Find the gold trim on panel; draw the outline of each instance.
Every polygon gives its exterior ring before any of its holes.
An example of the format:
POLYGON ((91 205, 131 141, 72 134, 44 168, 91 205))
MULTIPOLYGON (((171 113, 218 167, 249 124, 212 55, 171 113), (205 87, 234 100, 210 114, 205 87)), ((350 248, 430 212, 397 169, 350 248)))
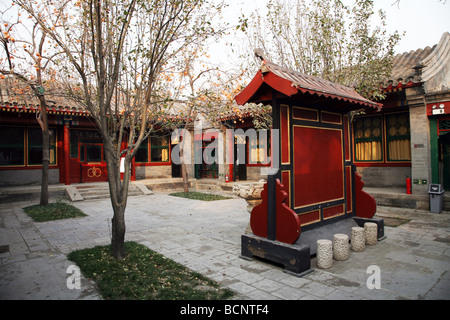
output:
MULTIPOLYGON (((281 161, 281 164, 284 165, 289 165, 290 163, 290 124, 289 105, 285 105, 284 104, 280 105, 280 126, 281 124, 281 107, 286 107, 287 115, 286 114, 287 124, 287 140, 286 138, 288 149, 288 162, 285 162, 281 161)), ((280 148, 282 154, 283 148, 283 139, 282 132, 280 129, 280 138, 281 136, 280 142, 281 140, 280 146, 280 148)), ((280 159, 282 160, 282 155, 281 153, 280 155, 280 159)))
POLYGON ((317 209, 305 212, 300 213, 296 214, 299 216, 311 213, 317 211, 318 211, 319 218, 318 220, 314 220, 303 224, 301 224, 301 226, 305 226, 308 225, 322 221, 321 209, 319 208, 317 209))
POLYGON ((302 107, 297 106, 293 106, 293 109, 301 109, 315 112, 316 116, 316 120, 315 120, 304 118, 295 117, 294 115, 294 111, 292 115, 293 119, 302 120, 317 122, 319 122, 319 112, 318 110, 302 107))
MULTIPOLYGON (((341 132, 340 136, 341 146, 341 153, 342 175, 342 179, 343 183, 342 187, 343 189, 342 196, 341 198, 331 199, 315 203, 313 203, 296 207, 295 204, 295 198, 293 200, 294 205, 294 209, 298 209, 314 205, 316 205, 329 202, 341 200, 345 200, 346 185, 345 184, 345 172, 344 155, 343 153, 344 151, 342 147, 343 145, 343 129, 341 128, 331 128, 311 126, 299 125, 293 125, 293 134, 294 136, 295 127, 311 128, 315 129, 332 130, 339 131, 341 132)), ((294 170, 293 187, 293 193, 295 197, 295 156, 293 158, 292 170, 294 170)), ((294 140, 293 146, 293 150, 294 156, 295 154, 295 142, 294 140)))
POLYGON ((345 169, 346 171, 348 167, 349 171, 350 169, 349 175, 350 181, 347 181, 347 183, 350 183, 350 199, 346 198, 346 202, 345 202, 347 210, 346 213, 349 213, 354 211, 353 204, 353 182, 352 171, 352 167, 350 166, 346 166, 345 169), (351 210, 348 210, 348 206, 349 202, 351 205, 351 210))
MULTIPOLYGON (((287 184, 288 192, 288 196, 289 202, 288 204, 290 209, 291 207, 291 203, 293 199, 291 193, 291 183, 290 170, 282 170, 281 173, 281 178, 283 178, 283 173, 287 172, 288 174, 288 180, 289 180, 287 184)), ((283 182, 283 180, 281 181, 284 187, 286 188, 286 183, 283 182)))
MULTIPOLYGON (((349 158, 348 159, 346 154, 345 156, 345 160, 347 161, 351 161, 352 159, 353 150, 352 137, 350 122, 350 117, 347 115, 343 115, 343 130, 344 140, 345 138, 345 125, 347 125, 348 136, 347 143, 348 143, 349 155, 348 153, 349 158), (346 122, 347 124, 344 123, 346 122)), ((345 145, 344 147, 344 154, 345 152, 345 145)))
POLYGON ((342 116, 341 114, 327 111, 321 111, 321 122, 323 123, 338 124, 342 124, 342 116), (325 121, 323 119, 323 115, 324 113, 331 114, 331 115, 335 115, 339 116, 339 122, 335 122, 325 121))
MULTIPOLYGON (((343 208, 343 212, 339 214, 334 215, 330 217, 325 218, 324 216, 323 221, 324 220, 326 220, 338 217, 346 214, 345 209, 345 203, 344 203, 324 208, 323 209, 323 210, 333 208, 340 206, 344 207, 343 208)), ((324 213, 322 210, 323 216, 324 214, 324 213)))

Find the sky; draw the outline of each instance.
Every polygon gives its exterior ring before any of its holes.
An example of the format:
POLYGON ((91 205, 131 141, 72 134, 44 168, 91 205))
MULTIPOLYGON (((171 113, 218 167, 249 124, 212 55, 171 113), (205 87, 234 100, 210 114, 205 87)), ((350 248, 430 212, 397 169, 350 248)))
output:
POLYGON ((386 12, 387 18, 387 29, 391 32, 395 30, 401 32, 405 31, 406 33, 400 42, 396 49, 397 53, 407 52, 428 46, 432 46, 438 43, 441 37, 444 32, 450 32, 450 0, 445 1, 433 0, 401 0, 399 4, 393 4, 396 0, 374 0, 375 8, 382 9, 386 12))
MULTIPOLYGON (((444 32, 450 32, 450 0, 398 0, 374 0, 375 11, 381 9, 386 12, 387 30, 391 35, 396 30, 401 33, 406 32, 395 49, 396 53, 402 53, 437 44, 444 32)), ((228 7, 224 11, 223 15, 225 20, 232 24, 237 22, 243 13, 248 17, 254 10, 264 11, 269 0, 224 0, 228 7)), ((218 65, 228 65, 233 69, 239 64, 239 60, 236 54, 231 54, 230 50, 231 46, 225 46, 223 42, 219 43, 215 43, 211 39, 211 43, 207 44, 216 57, 215 62, 218 65)), ((233 44, 235 48, 239 46, 238 39, 233 38, 233 34, 226 41, 233 44)), ((351 5, 355 0, 341 0, 347 5, 351 5)), ((0 1, 0 9, 4 5, 3 1, 0 1)), ((296 0, 284 0, 295 2, 296 0)))
MULTIPOLYGON (((395 49, 396 53, 402 53, 437 44, 444 32, 450 32, 450 0, 402 0, 398 3, 394 0, 374 0, 374 5, 376 12, 380 9, 386 12, 387 27, 387 31, 392 34, 396 29, 399 33, 406 32, 402 39, 395 49)), ((224 16, 226 20, 234 21, 241 16, 241 13, 249 14, 249 12, 256 10, 264 10, 268 0, 226 0, 228 7, 224 12, 224 16)), ((354 0, 342 0, 346 4, 352 4, 354 0)))

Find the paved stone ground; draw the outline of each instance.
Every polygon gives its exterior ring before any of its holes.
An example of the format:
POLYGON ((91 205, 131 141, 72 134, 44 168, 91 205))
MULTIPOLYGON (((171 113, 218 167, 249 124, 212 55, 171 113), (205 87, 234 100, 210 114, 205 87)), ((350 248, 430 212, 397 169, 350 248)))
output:
MULTIPOLYGON (((129 197, 126 215, 126 239, 138 242, 221 283, 237 292, 237 299, 250 300, 280 300, 353 299, 357 300, 430 299, 450 299, 450 212, 437 214, 426 211, 379 207, 377 215, 386 218, 386 223, 397 227, 385 227, 386 239, 373 246, 366 246, 365 252, 351 252, 348 261, 334 261, 332 268, 324 270, 316 268, 316 261, 312 260, 313 272, 301 278, 286 274, 281 267, 256 259, 249 261, 240 258, 240 237, 247 225, 249 216, 244 199, 232 199, 213 202, 204 202, 173 197, 163 193, 157 193, 150 196, 129 197), (381 289, 371 289, 367 288, 367 279, 372 275, 366 271, 371 264, 380 267, 381 289)), ((109 243, 112 211, 109 199, 73 203, 86 213, 88 217, 40 223, 33 222, 23 211, 22 207, 32 204, 30 199, 21 202, 0 203, 0 245, 9 245, 9 251, 0 253, 0 299, 53 299, 82 300, 101 299, 91 282, 83 278, 80 289, 67 289, 67 268, 72 264, 65 256, 73 250, 109 243)))

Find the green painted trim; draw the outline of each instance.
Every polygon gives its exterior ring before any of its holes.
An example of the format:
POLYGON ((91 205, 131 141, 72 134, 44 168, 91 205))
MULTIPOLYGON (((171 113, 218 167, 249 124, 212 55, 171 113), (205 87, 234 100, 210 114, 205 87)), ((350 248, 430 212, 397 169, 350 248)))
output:
POLYGON ((436 184, 439 183, 439 157, 438 140, 437 119, 433 117, 431 117, 430 119, 429 117, 430 135, 430 142, 431 164, 431 173, 432 183, 436 184))

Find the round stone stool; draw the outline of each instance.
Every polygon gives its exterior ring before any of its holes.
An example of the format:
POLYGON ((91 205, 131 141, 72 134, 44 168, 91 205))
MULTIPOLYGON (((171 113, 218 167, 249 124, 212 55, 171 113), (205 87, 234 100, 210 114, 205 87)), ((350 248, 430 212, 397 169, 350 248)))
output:
POLYGON ((377 224, 372 222, 367 222, 364 224, 365 234, 365 243, 368 245, 376 245, 377 243, 377 224))
POLYGON ((352 227, 351 230, 351 250, 357 252, 361 252, 365 250, 365 229, 362 227, 352 227))
POLYGON ((331 267, 333 263, 333 257, 332 242, 331 240, 321 239, 322 240, 317 240, 317 267, 320 268, 326 269, 331 267))
POLYGON ((335 234, 333 240, 333 256, 335 260, 343 261, 348 259, 349 257, 349 239, 348 235, 344 234, 335 234))

